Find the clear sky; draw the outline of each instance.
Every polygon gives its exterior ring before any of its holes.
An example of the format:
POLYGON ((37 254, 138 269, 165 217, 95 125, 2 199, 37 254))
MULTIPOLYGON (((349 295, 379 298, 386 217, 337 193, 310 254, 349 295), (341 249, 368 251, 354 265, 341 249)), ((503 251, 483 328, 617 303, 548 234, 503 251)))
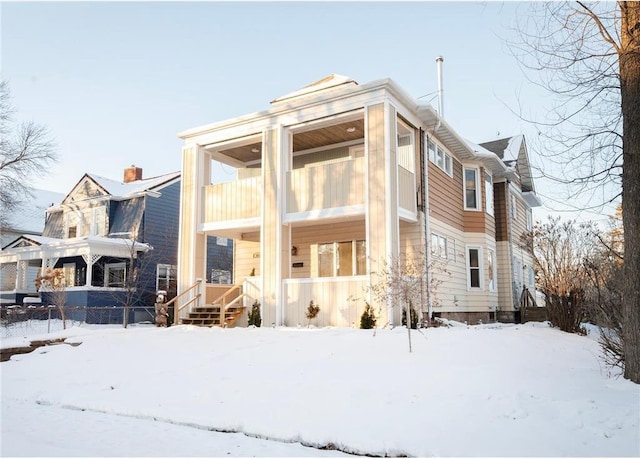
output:
MULTIPOLYGON (((124 169, 132 164, 142 167, 146 178, 180 169, 181 142, 176 134, 186 129, 266 109, 270 101, 332 73, 350 76, 361 83, 389 77, 415 98, 437 106, 436 56, 444 56, 444 117, 464 137, 476 143, 525 133, 533 165, 541 161, 535 150, 535 130, 512 112, 520 108, 543 114, 548 97, 527 81, 505 45, 517 16, 527 8, 522 2, 488 2, 138 2, 0 2, 2 79, 8 80, 19 120, 31 120, 47 125, 57 142, 60 160, 47 177, 34 181, 34 187, 67 193, 86 171, 120 180, 124 169)), ((562 196, 541 179, 536 181, 537 193, 552 209, 561 207, 562 196)), ((535 214, 538 219, 546 213, 540 208, 535 214)), ((222 178, 223 169, 213 172, 222 178)), ((603 218, 584 214, 582 218, 603 218)))

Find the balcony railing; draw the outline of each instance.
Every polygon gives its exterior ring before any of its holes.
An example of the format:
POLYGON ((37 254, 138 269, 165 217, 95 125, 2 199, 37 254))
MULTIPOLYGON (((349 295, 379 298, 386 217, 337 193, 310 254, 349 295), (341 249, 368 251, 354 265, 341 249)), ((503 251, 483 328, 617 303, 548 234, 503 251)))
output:
POLYGON ((399 194, 398 199, 400 207, 411 212, 416 212, 415 174, 401 166, 398 166, 398 188, 399 194))
POLYGON ((365 200, 365 190, 364 183, 365 167, 364 158, 358 158, 351 160, 347 160, 319 165, 312 165, 287 172, 287 183, 288 187, 287 208, 288 213, 300 212, 364 204, 365 200))
POLYGON ((257 176, 243 179, 233 182, 209 185, 204 188, 204 213, 203 217, 205 222, 216 222, 234 220, 238 220, 259 217, 262 198, 262 178, 257 176))

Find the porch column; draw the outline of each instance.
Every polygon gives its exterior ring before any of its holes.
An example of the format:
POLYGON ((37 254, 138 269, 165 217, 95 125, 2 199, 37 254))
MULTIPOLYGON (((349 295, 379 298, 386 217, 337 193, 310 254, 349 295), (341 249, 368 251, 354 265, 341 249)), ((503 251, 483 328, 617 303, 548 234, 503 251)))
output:
POLYGON ((25 290, 26 288, 27 270, 28 266, 28 262, 24 260, 17 261, 16 284, 16 290, 25 290))
POLYGON ((289 228, 283 225, 283 215, 285 207, 285 168, 289 151, 288 134, 281 125, 263 131, 263 147, 262 170, 264 189, 263 200, 261 234, 261 249, 262 299, 263 323, 267 326, 274 324, 278 326, 283 324, 283 309, 282 280, 286 275, 286 270, 289 259, 287 254, 290 249, 289 244, 289 228))
MULTIPOLYGON (((368 174, 367 189, 366 235, 369 272, 381 271, 398 259, 399 253, 398 187, 397 174, 396 141, 396 111, 388 102, 366 107, 366 135, 367 157, 366 161, 368 174)), ((384 323, 388 321, 392 324, 400 322, 401 313, 399 309, 393 314, 391 309, 393 305, 390 299, 385 304, 377 304, 381 309, 383 317, 378 323, 384 323)), ((371 274, 371 282, 375 284, 383 280, 371 274)), ((375 298, 371 298, 372 302, 376 302, 375 298)))
MULTIPOLYGON (((200 224, 203 204, 202 199, 202 190, 204 185, 210 181, 209 172, 209 166, 206 162, 206 155, 203 149, 197 144, 189 144, 182 148, 182 164, 180 222, 178 249, 178 294, 188 289, 199 278, 205 280, 206 252, 206 235, 198 230, 200 224)), ((196 292, 191 292, 185 300, 192 299, 196 292)))

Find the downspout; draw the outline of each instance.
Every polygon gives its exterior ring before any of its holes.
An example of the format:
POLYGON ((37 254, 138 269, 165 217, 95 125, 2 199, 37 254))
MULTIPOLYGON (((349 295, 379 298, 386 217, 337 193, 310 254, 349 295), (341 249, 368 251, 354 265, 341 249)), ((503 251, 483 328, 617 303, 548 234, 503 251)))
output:
POLYGON ((422 166, 423 172, 422 201, 423 205, 423 224, 424 232, 425 262, 427 306, 427 310, 429 321, 431 321, 433 313, 432 308, 432 301, 430 288, 431 282, 431 261, 430 238, 429 236, 430 232, 429 218, 430 212, 428 186, 428 161, 427 148, 424 147, 427 140, 427 136, 424 130, 420 129, 421 148, 420 161, 422 166))

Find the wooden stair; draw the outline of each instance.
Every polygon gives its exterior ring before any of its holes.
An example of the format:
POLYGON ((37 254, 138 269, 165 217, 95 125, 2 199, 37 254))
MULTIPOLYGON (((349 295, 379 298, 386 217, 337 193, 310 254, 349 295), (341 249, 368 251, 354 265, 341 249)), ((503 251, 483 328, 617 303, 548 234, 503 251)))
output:
POLYGON ((194 307, 187 318, 181 318, 181 324, 210 327, 215 326, 220 326, 224 328, 232 327, 241 316, 245 308, 241 306, 232 306, 228 308, 224 314, 224 320, 221 320, 222 312, 221 313, 222 307, 218 304, 213 305, 208 305, 201 307, 194 307))

